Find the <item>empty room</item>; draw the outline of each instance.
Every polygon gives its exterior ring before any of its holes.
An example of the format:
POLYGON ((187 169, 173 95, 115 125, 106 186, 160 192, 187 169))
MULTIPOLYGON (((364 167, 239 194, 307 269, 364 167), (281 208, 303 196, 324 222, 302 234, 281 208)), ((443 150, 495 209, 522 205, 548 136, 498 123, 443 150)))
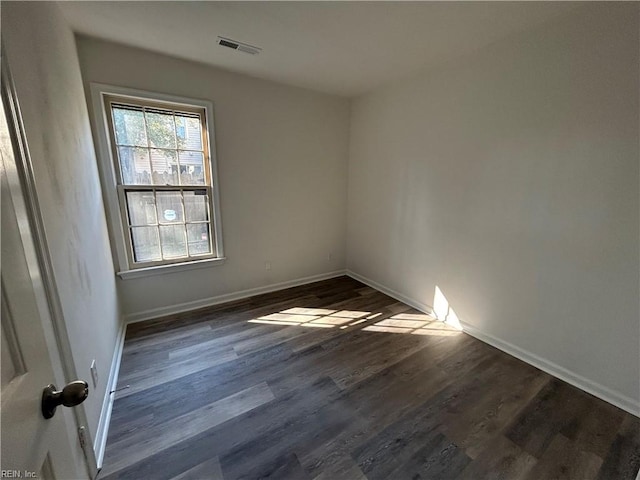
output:
POLYGON ((2 478, 219 480, 638 479, 640 467, 640 2, 352 2, 2 1, 0 6, 2 50, 2 104, 0 150, 2 154, 1 473, 2 478))

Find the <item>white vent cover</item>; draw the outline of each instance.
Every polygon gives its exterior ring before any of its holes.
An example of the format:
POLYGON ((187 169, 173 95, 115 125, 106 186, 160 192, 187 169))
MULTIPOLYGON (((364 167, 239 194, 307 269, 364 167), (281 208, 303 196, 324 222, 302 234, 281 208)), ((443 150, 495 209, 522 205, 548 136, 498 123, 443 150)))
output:
POLYGON ((260 53, 262 49, 258 47, 224 37, 218 36, 217 39, 217 43, 222 46, 236 50, 254 55, 260 53))

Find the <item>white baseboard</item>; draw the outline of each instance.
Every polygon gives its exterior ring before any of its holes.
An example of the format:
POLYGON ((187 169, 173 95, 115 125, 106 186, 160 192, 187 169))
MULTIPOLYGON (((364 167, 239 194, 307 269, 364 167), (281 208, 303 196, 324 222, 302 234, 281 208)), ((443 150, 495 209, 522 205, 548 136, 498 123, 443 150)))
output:
POLYGON ((599 398, 624 410, 636 416, 640 417, 640 402, 613 390, 565 368, 553 362, 547 360, 517 346, 487 333, 483 332, 475 327, 461 321, 463 329, 466 333, 535 367, 578 388, 599 398))
POLYGON ((433 308, 429 305, 406 296, 381 284, 359 274, 348 269, 345 274, 375 289, 420 311, 424 313, 434 315, 433 308))
POLYGON ((284 282, 276 283, 264 286, 198 300, 169 306, 151 309, 144 311, 125 315, 125 323, 128 324, 194 310, 223 303, 242 299, 257 295, 302 285, 345 275, 346 270, 335 271, 296 279, 284 282))
POLYGON ((98 471, 102 468, 108 433, 111 415, 115 394, 111 393, 116 389, 126 330, 126 323, 122 322, 116 341, 105 394, 94 445, 94 449, 96 456, 96 460, 98 471))
MULTIPOLYGON (((519 347, 480 330, 460 320, 464 332, 484 342, 545 372, 597 397, 634 415, 640 417, 640 402, 586 378, 555 363, 547 360, 519 347)), ((427 314, 433 314, 432 307, 402 294, 368 278, 349 270, 345 273, 351 277, 427 314)))

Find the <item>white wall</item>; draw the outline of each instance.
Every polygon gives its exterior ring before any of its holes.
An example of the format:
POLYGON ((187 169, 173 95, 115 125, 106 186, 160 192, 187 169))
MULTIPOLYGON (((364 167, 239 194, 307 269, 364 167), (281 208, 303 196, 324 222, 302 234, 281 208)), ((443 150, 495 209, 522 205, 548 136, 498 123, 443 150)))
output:
POLYGON ((2 37, 16 86, 32 160, 36 185, 57 285, 78 375, 91 384, 90 365, 93 358, 98 362, 99 383, 84 404, 91 434, 95 438, 120 321, 120 316, 105 218, 92 139, 74 38, 54 3, 9 2, 2 4, 2 37))
POLYGON ((639 408, 639 291, 639 159, 638 4, 593 4, 537 29, 505 39, 471 55, 355 99, 352 106, 348 206, 348 269, 431 306, 436 284, 462 320, 505 345, 530 353, 587 387, 630 408, 639 408))
POLYGON ((346 186, 349 115, 349 100, 235 74, 207 66, 84 37, 78 37, 78 49, 85 85, 96 82, 164 93, 211 100, 214 105, 224 247, 227 260, 224 265, 156 276, 118 281, 125 314, 131 315, 150 310, 338 270, 345 267, 346 186), (265 261, 271 262, 272 270, 265 271, 265 261))

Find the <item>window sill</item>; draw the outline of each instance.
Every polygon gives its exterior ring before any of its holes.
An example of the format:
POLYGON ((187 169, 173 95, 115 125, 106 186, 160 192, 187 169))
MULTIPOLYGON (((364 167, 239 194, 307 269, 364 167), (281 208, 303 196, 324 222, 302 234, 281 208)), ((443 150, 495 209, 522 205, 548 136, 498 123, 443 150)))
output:
POLYGON ((152 276, 169 273, 173 273, 212 266, 218 266, 225 263, 226 257, 220 257, 188 262, 157 266, 121 271, 116 274, 123 280, 152 276))

